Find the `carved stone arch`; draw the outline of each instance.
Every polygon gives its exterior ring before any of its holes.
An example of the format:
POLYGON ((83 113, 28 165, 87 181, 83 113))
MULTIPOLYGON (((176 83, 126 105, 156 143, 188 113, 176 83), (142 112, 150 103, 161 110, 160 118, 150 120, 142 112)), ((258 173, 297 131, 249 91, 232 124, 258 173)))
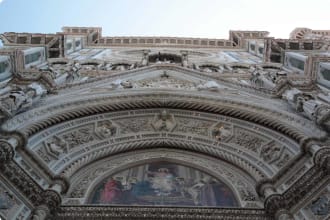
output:
POLYGON ((139 149, 148 149, 154 147, 165 147, 198 152, 234 164, 247 172, 257 181, 263 178, 272 176, 295 155, 299 153, 299 145, 285 136, 259 125, 231 117, 217 114, 197 111, 169 108, 144 108, 146 109, 108 112, 78 118, 74 118, 70 121, 58 123, 30 135, 27 147, 38 155, 54 173, 70 178, 76 171, 90 163, 104 157, 139 149), (165 111, 164 122, 161 118, 161 114, 165 111))
POLYGON ((262 204, 255 191, 254 187, 256 182, 248 175, 243 171, 236 167, 223 161, 218 161, 205 155, 200 155, 196 153, 163 148, 157 148, 155 149, 145 150, 125 153, 105 158, 90 164, 77 172, 71 179, 72 184, 70 190, 66 195, 63 203, 78 203, 87 205, 95 187, 103 180, 112 174, 117 173, 130 167, 156 161, 167 161, 189 167, 193 167, 207 174, 212 176, 221 181, 231 189, 235 196, 240 207, 262 207, 262 204))
POLYGON ((42 130, 65 121, 96 114, 131 109, 164 108, 185 109, 227 116, 258 124, 288 136, 299 143, 307 138, 313 137, 318 138, 323 138, 326 134, 306 120, 285 112, 246 102, 243 100, 239 101, 233 96, 223 97, 225 96, 206 96, 198 92, 194 93, 193 91, 188 94, 179 94, 176 92, 167 92, 152 90, 149 92, 141 92, 137 93, 126 90, 122 92, 108 94, 97 97, 93 95, 84 97, 70 97, 71 101, 66 101, 56 100, 60 102, 55 105, 44 106, 30 112, 24 113, 4 123, 3 128, 8 131, 17 129, 29 136, 33 135, 42 130), (28 119, 31 114, 37 114, 39 119, 31 123, 28 119), (312 128, 307 131, 306 126, 312 128), (171 99, 167 99, 170 95, 171 99))
POLYGON ((265 173, 265 171, 255 163, 232 153, 224 152, 220 150, 216 150, 204 145, 194 143, 190 142, 186 143, 178 141, 173 141, 163 139, 159 141, 155 140, 147 141, 139 141, 123 144, 118 144, 117 146, 110 148, 106 146, 102 149, 93 151, 87 154, 80 155, 80 157, 70 161, 64 166, 58 174, 65 177, 65 178, 69 178, 82 168, 87 165, 96 161, 103 157, 107 157, 121 153, 130 152, 135 150, 139 150, 148 149, 156 147, 166 147, 170 149, 185 150, 188 152, 194 152, 210 156, 219 160, 225 161, 238 167, 243 170, 251 176, 255 181, 259 181, 263 178, 271 176, 269 174, 265 173))

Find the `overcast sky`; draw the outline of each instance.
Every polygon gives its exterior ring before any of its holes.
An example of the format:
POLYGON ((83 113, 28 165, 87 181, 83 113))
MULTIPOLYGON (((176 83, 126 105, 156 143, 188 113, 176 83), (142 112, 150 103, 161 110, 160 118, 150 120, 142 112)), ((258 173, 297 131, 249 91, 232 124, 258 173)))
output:
POLYGON ((23 32, 54 33, 60 31, 62 26, 96 26, 103 27, 103 36, 167 36, 221 38, 228 39, 230 30, 268 30, 275 38, 288 38, 290 32, 296 27, 307 27, 313 29, 330 29, 330 0, 203 0, 0 0, 0 32, 23 32))

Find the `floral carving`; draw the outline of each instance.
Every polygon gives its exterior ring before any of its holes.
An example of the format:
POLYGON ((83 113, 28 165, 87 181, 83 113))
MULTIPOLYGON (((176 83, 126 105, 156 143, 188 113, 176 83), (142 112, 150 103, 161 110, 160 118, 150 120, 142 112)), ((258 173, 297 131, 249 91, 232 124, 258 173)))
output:
POLYGON ((178 123, 177 127, 175 128, 175 132, 179 132, 190 133, 200 135, 208 136, 208 131, 213 122, 209 121, 204 121, 198 120, 191 118, 180 118, 176 119, 178 123))
POLYGON ((240 129, 236 129, 234 138, 232 138, 230 142, 231 142, 246 148, 254 152, 258 152, 258 150, 262 145, 265 141, 258 137, 248 132, 244 131, 240 129))
POLYGON ((69 149, 71 149, 77 146, 90 142, 95 140, 94 133, 93 129, 90 127, 85 127, 73 131, 69 133, 62 135, 62 138, 68 143, 69 149))

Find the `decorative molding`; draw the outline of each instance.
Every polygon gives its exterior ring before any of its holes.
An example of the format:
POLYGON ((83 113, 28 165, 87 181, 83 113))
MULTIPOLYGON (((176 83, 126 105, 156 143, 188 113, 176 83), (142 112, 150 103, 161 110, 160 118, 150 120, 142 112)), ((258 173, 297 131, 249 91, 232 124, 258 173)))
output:
POLYGON ((53 219, 60 219, 64 218, 68 220, 87 217, 95 219, 104 218, 116 220, 127 219, 181 219, 185 220, 192 219, 199 219, 216 220, 220 219, 227 220, 273 220, 273 218, 268 216, 263 209, 237 209, 221 208, 223 209, 215 208, 188 208, 180 207, 182 208, 148 207, 113 207, 91 206, 61 206, 53 219))

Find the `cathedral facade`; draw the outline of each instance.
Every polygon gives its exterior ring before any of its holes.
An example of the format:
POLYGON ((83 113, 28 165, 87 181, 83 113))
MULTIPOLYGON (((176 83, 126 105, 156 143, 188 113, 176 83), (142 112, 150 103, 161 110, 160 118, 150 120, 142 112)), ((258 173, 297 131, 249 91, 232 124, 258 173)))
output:
POLYGON ((101 27, 64 27, 61 32, 50 34, 6 32, 0 35, 4 46, 0 50, 0 219, 35 220, 54 219, 233 219, 270 220, 321 220, 330 218, 330 31, 296 28, 287 40, 270 37, 267 31, 230 31, 229 40, 217 39, 161 37, 103 37, 101 27))

